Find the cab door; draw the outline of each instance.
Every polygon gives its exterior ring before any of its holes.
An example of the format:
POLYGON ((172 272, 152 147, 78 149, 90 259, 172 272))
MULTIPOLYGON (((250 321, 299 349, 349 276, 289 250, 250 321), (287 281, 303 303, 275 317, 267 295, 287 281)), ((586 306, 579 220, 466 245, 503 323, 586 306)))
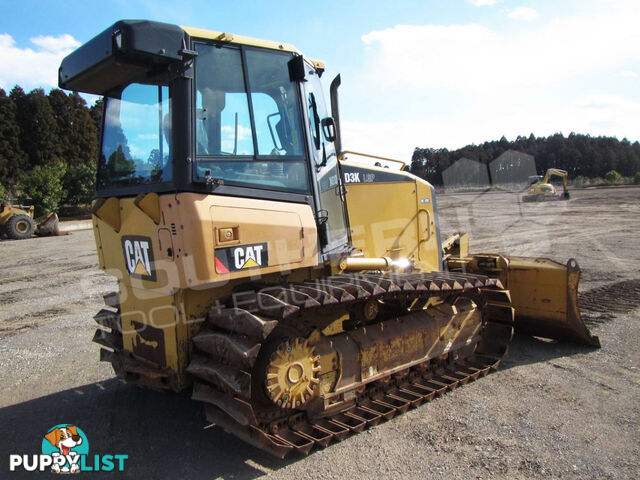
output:
POLYGON ((344 188, 341 179, 335 146, 331 133, 333 121, 330 117, 324 98, 321 81, 314 68, 307 65, 306 80, 303 84, 303 88, 311 157, 316 202, 318 227, 321 248, 324 254, 345 249, 349 243, 344 196, 344 188))

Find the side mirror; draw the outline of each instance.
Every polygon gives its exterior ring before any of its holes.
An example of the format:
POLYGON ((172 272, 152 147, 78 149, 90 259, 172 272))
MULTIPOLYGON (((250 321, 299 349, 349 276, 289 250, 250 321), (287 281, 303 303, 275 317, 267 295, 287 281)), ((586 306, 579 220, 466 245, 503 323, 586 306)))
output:
POLYGON ((336 138, 336 127, 334 119, 331 117, 326 117, 321 120, 321 124, 322 130, 324 136, 328 142, 334 142, 336 138))

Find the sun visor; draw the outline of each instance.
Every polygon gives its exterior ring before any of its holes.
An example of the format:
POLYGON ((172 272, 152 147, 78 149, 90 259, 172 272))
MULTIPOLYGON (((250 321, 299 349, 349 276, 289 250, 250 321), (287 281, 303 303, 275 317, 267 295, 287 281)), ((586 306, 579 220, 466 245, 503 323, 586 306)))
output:
POLYGON ((184 48, 185 33, 179 26, 151 21, 131 20, 123 20, 116 23, 86 43, 64 58, 59 69, 59 86, 64 89, 94 94, 103 95, 116 87, 136 80, 140 81, 144 76, 154 72, 160 72, 171 63, 180 63, 183 59, 181 53, 184 48))

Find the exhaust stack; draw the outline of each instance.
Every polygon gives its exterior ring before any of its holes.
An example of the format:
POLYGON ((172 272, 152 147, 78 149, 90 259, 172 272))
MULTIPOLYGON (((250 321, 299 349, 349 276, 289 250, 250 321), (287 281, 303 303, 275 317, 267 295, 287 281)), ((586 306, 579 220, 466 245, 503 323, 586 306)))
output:
POLYGON ((336 131, 335 147, 338 155, 342 152, 342 141, 340 123, 339 105, 338 96, 338 89, 341 84, 341 77, 339 73, 333 80, 330 85, 330 92, 331 112, 335 123, 336 131))

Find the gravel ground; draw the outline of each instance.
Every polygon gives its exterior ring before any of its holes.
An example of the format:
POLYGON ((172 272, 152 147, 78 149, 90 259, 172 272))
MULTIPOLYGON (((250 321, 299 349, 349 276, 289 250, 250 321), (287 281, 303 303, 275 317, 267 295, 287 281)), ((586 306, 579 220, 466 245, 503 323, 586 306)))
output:
MULTIPOLYGON (((120 478, 183 478, 196 479, 273 477, 286 479, 315 478, 504 478, 640 478, 640 254, 637 236, 640 217, 640 188, 575 190, 571 201, 520 205, 515 194, 495 193, 439 196, 442 232, 467 231, 472 235, 472 251, 551 257, 563 261, 574 256, 583 268, 579 300, 590 329, 599 336, 604 347, 599 350, 517 336, 500 371, 356 436, 302 458, 275 459, 215 428, 205 429, 200 408, 181 395, 157 393, 114 381, 110 366, 97 362, 97 347, 90 341, 94 330, 92 316, 101 306, 103 294, 115 289, 116 281, 99 271, 90 230, 63 237, 0 242, 3 264, 0 274, 0 420, 2 428, 0 472, 8 472, 9 453, 38 454, 44 432, 57 423, 75 423, 88 435, 92 453, 129 454, 125 472, 111 475, 120 478)), ((26 473, 2 473, 2 478, 24 478, 26 473)))

